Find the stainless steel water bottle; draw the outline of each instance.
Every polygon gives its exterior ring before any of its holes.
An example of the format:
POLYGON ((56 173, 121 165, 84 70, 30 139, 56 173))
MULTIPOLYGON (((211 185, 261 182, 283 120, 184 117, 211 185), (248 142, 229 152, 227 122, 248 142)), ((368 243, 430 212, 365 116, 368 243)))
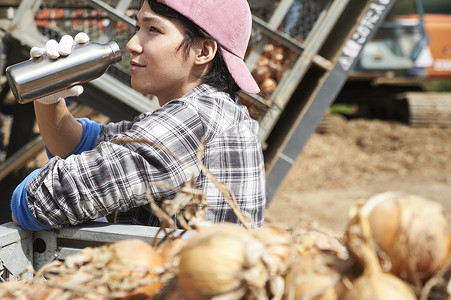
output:
POLYGON ((6 71, 8 82, 17 101, 22 104, 27 103, 62 90, 64 90, 76 85, 98 78, 106 72, 110 65, 122 61, 120 49, 116 42, 111 42, 104 44, 90 42, 83 45, 75 45, 70 55, 53 59, 48 58, 46 54, 39 58, 30 59, 8 67, 6 71))

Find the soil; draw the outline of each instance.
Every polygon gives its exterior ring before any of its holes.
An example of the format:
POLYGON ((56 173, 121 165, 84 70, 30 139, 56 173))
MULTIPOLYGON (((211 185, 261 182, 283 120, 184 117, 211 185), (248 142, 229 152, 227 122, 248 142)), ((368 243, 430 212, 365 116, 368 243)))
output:
POLYGON ((363 119, 346 119, 339 115, 332 115, 327 118, 326 132, 314 132, 266 210, 266 222, 278 224, 295 235, 307 231, 318 231, 339 237, 343 236, 348 220, 348 214, 352 206, 368 199, 375 194, 391 191, 399 191, 424 197, 441 203, 446 217, 451 220, 451 128, 442 128, 433 126, 420 128, 407 125, 402 123, 363 119))

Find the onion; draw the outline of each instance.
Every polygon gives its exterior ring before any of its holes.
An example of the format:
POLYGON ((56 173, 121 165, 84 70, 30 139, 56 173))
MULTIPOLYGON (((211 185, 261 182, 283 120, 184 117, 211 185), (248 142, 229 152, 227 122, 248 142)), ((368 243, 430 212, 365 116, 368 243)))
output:
POLYGON ((297 237, 298 251, 299 255, 296 263, 286 278, 286 299, 293 299, 337 300, 342 290, 341 279, 343 275, 351 265, 346 248, 335 238, 324 233, 311 231, 304 233, 297 237))
POLYGON ((345 235, 347 248, 353 256, 362 264, 363 272, 356 279, 352 278, 352 283, 345 285, 346 289, 340 298, 344 300, 358 300, 362 299, 383 300, 396 300, 400 299, 407 300, 413 300, 417 299, 409 285, 399 278, 389 273, 385 273, 381 266, 372 242, 371 235, 371 229, 368 220, 360 207, 356 206, 352 212, 353 216, 348 225, 345 235))
POLYGON ((263 47, 263 49, 262 55, 266 56, 264 57, 268 57, 270 58, 273 54, 275 50, 275 45, 271 43, 269 43, 267 44, 263 47))
POLYGON ((292 264, 296 254, 296 249, 295 244, 291 236, 286 232, 280 228, 274 225, 268 225, 267 224, 257 229, 250 230, 251 234, 264 245, 268 254, 266 263, 270 269, 270 274, 285 275, 292 264))
POLYGON ((264 97, 270 97, 277 87, 277 84, 275 80, 271 78, 267 78, 265 79, 264 79, 260 86, 261 92, 261 96, 264 97))
POLYGON ((450 246, 448 223, 440 204, 428 199, 417 196, 395 192, 389 192, 376 195, 369 199, 361 209, 364 217, 368 218, 373 239, 376 244, 380 259, 388 258, 388 270, 393 274, 418 285, 424 282, 437 272, 447 259, 450 246))
POLYGON ((262 57, 261 56, 257 62, 256 66, 268 66, 270 62, 270 58, 263 56, 262 57))
POLYGON ((276 52, 275 52, 273 56, 273 60, 274 60, 280 64, 282 64, 285 58, 283 51, 283 49, 281 48, 276 52))
POLYGON ((182 290, 178 285, 177 279, 173 277, 173 279, 168 282, 168 283, 164 285, 160 292, 153 298, 151 299, 170 300, 188 300, 185 295, 184 295, 182 290))
POLYGON ((285 291, 285 281, 284 279, 287 275, 298 257, 297 247, 292 238, 289 234, 277 226, 269 224, 266 224, 259 228, 250 230, 250 233, 265 246, 267 254, 263 257, 269 274, 269 292, 272 297, 271 299, 281 299, 285 291))
POLYGON ((416 300, 417 298, 410 288, 401 280, 397 277, 389 273, 385 273, 381 272, 366 272, 355 281, 352 284, 352 288, 343 294, 340 300, 360 300, 364 299, 379 300, 416 300))
POLYGON ((106 266, 112 270, 113 270, 110 279, 121 281, 125 280, 132 282, 145 278, 148 279, 155 279, 154 282, 142 285, 137 288, 125 297, 122 299, 128 299, 149 298, 154 296, 159 291, 162 286, 162 284, 154 273, 150 272, 143 276, 143 271, 148 271, 162 266, 163 262, 162 258, 150 244, 138 239, 128 239, 106 245, 112 254, 112 258, 106 266), (127 269, 122 271, 113 271, 116 269, 127 269))
POLYGON ((344 260, 349 258, 347 249, 338 239, 321 232, 311 231, 300 234, 295 240, 300 247, 301 253, 313 252, 330 252, 338 258, 344 260))
POLYGON ((160 246, 159 246, 157 250, 161 257, 164 265, 169 264, 171 264, 177 267, 179 263, 180 253, 183 248, 187 244, 188 240, 186 239, 178 238, 160 246))
POLYGON ((234 224, 224 223, 218 223, 202 229, 194 236, 190 240, 180 253, 180 260, 178 276, 178 283, 184 294, 189 299, 198 300, 227 295, 232 298, 239 299, 251 289, 258 294, 263 292, 268 276, 262 258, 265 254, 265 248, 263 244, 252 236, 249 231, 234 224))
MULTIPOLYGON (((51 287, 54 285, 68 286, 72 286, 72 284, 79 284, 78 282, 74 282, 73 276, 65 275, 49 282, 43 282, 34 284, 28 292, 26 298, 22 299, 37 300, 48 300, 59 299, 66 300, 64 299, 79 300, 103 300, 106 298, 100 294, 89 292, 84 291, 80 290, 76 293, 70 290, 65 290, 64 288, 56 287, 51 287)), ((101 292, 107 293, 108 291, 106 289, 101 292)), ((14 299, 20 299, 19 297, 14 299)))
POLYGON ((166 291, 164 294, 160 295, 159 295, 158 299, 171 300, 187 300, 187 299, 183 293, 179 288, 176 288, 169 291, 166 291))
POLYGON ((329 253, 312 252, 302 255, 300 255, 298 260, 285 279, 286 288, 285 291, 286 299, 304 299, 327 300, 338 300, 342 289, 341 282, 343 271, 339 268, 340 260, 329 253))
POLYGON ((252 73, 253 76, 257 83, 260 84, 266 79, 270 77, 270 70, 268 66, 269 65, 259 65, 257 66, 256 66, 252 73))

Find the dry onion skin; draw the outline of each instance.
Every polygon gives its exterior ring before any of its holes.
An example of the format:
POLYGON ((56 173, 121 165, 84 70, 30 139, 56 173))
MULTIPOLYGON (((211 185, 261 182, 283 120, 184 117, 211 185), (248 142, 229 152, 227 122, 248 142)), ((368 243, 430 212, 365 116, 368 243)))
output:
POLYGON ((13 281, 1 282, 0 285, 0 299, 5 300, 13 300, 18 298, 19 297, 25 298, 24 294, 24 288, 27 284, 27 280, 22 280, 18 281, 13 281), (22 291, 21 293, 17 291, 22 291))
POLYGON ((69 299, 97 299, 101 300, 110 299, 149 299, 155 296, 162 288, 161 276, 163 272, 162 259, 155 249, 148 243, 135 239, 129 239, 103 245, 99 247, 88 247, 75 254, 67 256, 65 261, 53 261, 45 265, 37 272, 33 278, 25 281, 19 281, 22 285, 17 289, 11 289, 11 284, 0 286, 6 290, 0 289, 0 298, 5 299, 9 296, 13 299, 47 300, 52 299, 64 300, 69 299))
POLYGON ((120 241, 114 242, 95 248, 86 248, 78 254, 66 258, 65 263, 69 267, 74 268, 89 263, 94 267, 103 268, 108 277, 108 279, 111 283, 115 282, 119 284, 129 285, 131 287, 138 285, 120 299, 143 299, 152 297, 159 292, 162 286, 162 282, 158 279, 158 275, 152 271, 162 267, 163 263, 163 259, 153 247, 147 242, 137 239, 126 239, 120 241))
POLYGON ((353 216, 349 223, 345 233, 345 242, 351 254, 361 262, 363 266, 363 273, 356 278, 352 278, 352 282, 344 285, 345 289, 339 299, 346 300, 359 300, 363 299, 380 300, 396 300, 400 299, 407 300, 415 300, 417 298, 413 291, 407 283, 394 275, 383 271, 373 245, 371 237, 370 225, 367 218, 363 214, 360 206, 356 206, 352 212, 353 216))
POLYGON ((297 255, 297 247, 291 236, 284 230, 274 225, 266 224, 259 228, 250 230, 251 235, 264 244, 267 254, 265 263, 267 264, 271 276, 285 276, 292 265, 297 255))
POLYGON ((259 228, 250 230, 250 234, 265 245, 266 253, 264 259, 267 271, 269 275, 269 293, 272 300, 282 299, 285 293, 286 286, 285 283, 285 278, 297 261, 298 255, 296 244, 292 238, 292 236, 282 229, 272 224, 266 224, 259 228))
POLYGON ((381 259, 386 259, 388 269, 391 273, 419 286, 433 276, 447 260, 450 244, 448 223, 440 204, 431 200, 419 196, 395 192, 389 192, 372 196, 361 209, 362 215, 368 219, 372 236, 381 259))
POLYGON ((316 231, 309 231, 298 235, 295 240, 299 248, 299 251, 303 254, 310 252, 327 252, 331 253, 340 259, 345 260, 349 259, 349 255, 345 245, 336 238, 325 233, 316 231))
POLYGON ((166 265, 170 264, 176 267, 179 263, 180 253, 181 251, 187 243, 189 239, 178 238, 174 240, 172 240, 158 247, 157 250, 161 257, 163 261, 163 264, 166 265))
POLYGON ((188 299, 195 300, 209 299, 221 296, 230 299, 240 299, 251 289, 258 294, 262 293, 268 280, 268 273, 265 268, 262 257, 266 254, 265 246, 251 235, 249 231, 235 224, 219 223, 202 229, 190 239, 186 246, 181 250, 178 274, 178 283, 183 293, 188 299))
POLYGON ((341 280, 347 270, 352 266, 345 246, 335 238, 326 234, 321 232, 310 231, 299 235, 296 239, 298 253, 299 253, 297 261, 285 279, 286 283, 285 299, 290 300, 300 299, 323 300, 338 300, 343 288, 341 280))

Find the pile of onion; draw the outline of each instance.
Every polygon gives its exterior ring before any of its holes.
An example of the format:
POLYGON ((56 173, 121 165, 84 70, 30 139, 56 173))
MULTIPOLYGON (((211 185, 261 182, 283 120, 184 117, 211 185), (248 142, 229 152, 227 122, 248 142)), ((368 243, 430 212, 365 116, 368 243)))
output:
POLYGON ((260 95, 264 98, 270 98, 272 94, 275 90, 279 82, 290 67, 296 56, 295 52, 285 47, 278 42, 272 41, 265 45, 261 54, 252 73, 261 90, 260 95))
POLYGON ((266 224, 260 228, 248 229, 232 223, 218 223, 200 227, 187 239, 170 240, 156 248, 141 240, 129 239, 107 244, 94 248, 88 247, 62 261, 54 261, 41 268, 32 279, 17 283, 10 282, 0 285, 0 299, 7 299, 132 299, 198 300, 209 299, 251 299, 292 300, 302 299, 323 300, 358 300, 363 299, 382 300, 413 300, 417 298, 412 288, 419 294, 428 295, 434 285, 443 287, 445 278, 449 278, 449 254, 450 242, 447 220, 440 205, 422 197, 393 192, 375 195, 362 204, 354 206, 342 241, 321 232, 308 232, 294 237, 275 225, 266 224), (439 284, 432 282, 438 278, 442 280, 439 284))
POLYGON ((362 217, 368 219, 372 239, 384 267, 393 274, 406 280, 419 287, 437 272, 447 259, 450 246, 450 241, 448 223, 440 204, 431 200, 419 196, 395 192, 388 192, 372 196, 360 209, 362 217))

